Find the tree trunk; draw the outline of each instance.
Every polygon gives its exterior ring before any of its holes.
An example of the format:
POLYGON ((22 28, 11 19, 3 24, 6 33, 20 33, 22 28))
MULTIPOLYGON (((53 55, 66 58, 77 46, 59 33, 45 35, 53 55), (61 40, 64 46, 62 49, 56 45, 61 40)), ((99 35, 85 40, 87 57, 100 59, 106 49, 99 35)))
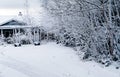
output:
POLYGON ((111 11, 112 13, 111 9, 112 10, 111 4, 111 0, 109 0, 109 8, 108 6, 109 14, 109 18, 108 22, 109 20, 108 29, 108 33, 109 31, 108 36, 109 40, 108 41, 109 51, 112 56, 113 56, 114 47, 113 42, 113 34, 112 27, 113 29, 112 24, 112 18, 111 11))

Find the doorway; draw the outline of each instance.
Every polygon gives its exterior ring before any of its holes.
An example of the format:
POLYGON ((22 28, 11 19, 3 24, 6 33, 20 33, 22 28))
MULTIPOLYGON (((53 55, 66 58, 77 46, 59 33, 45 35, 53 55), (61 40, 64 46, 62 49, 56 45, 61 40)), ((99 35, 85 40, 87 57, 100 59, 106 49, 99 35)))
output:
POLYGON ((13 29, 4 29, 3 32, 3 34, 5 38, 12 37, 13 35, 13 29))

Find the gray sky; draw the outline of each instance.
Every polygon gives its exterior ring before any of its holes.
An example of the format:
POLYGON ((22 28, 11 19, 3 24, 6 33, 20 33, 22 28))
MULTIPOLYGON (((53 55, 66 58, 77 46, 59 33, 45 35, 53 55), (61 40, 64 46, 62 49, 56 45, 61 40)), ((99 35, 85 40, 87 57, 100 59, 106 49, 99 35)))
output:
POLYGON ((22 8, 25 2, 25 0, 0 0, 0 7, 1 9, 12 8, 22 8))
MULTIPOLYGON (((0 9, 8 8, 12 9, 10 8, 24 8, 25 0, 0 0, 0 9)), ((37 5, 38 5, 38 1, 40 0, 28 0, 31 7, 33 7, 37 5)))
MULTIPOLYGON (((26 0, 0 0, 0 15, 15 15, 19 12, 17 11, 22 11, 24 8, 25 8, 25 4, 26 0), (21 10, 21 9, 22 9, 22 10, 21 10)), ((39 1, 41 0, 28 0, 30 8, 29 6, 30 9, 33 8, 31 9, 35 8, 33 9, 38 8, 40 7, 40 2, 39 1)))

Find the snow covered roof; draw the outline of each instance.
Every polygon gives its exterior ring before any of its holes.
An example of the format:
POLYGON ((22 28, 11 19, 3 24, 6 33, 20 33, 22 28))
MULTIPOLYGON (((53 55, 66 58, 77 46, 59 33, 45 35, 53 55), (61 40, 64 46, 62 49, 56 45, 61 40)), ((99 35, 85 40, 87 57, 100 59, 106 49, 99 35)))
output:
POLYGON ((27 28, 31 26, 27 26, 27 24, 23 18, 19 16, 0 16, 0 29, 8 29, 21 28, 27 28), (24 21, 23 22, 23 20, 24 20, 24 21))
POLYGON ((0 24, 0 26, 8 26, 21 25, 27 25, 25 24, 27 23, 16 20, 12 19, 2 24, 0 24))
POLYGON ((0 16, 0 26, 6 26, 11 25, 9 26, 16 25, 27 25, 25 22, 24 23, 22 17, 16 16, 0 16))
MULTIPOLYGON (((57 19, 53 19, 55 18, 51 16, 46 13, 47 12, 43 12, 37 15, 33 15, 29 16, 31 24, 26 26, 33 27, 43 27, 48 30, 56 26, 58 26, 58 24, 57 19)), ((21 24, 23 21, 25 25, 25 23, 28 24, 26 23, 27 21, 27 20, 26 16, 22 15, 24 16, 0 16, 0 26, 1 26, 5 27, 7 25, 8 27, 12 26, 13 27, 14 26, 15 27, 17 24, 21 24), (11 22, 12 22, 15 22, 14 23, 14 24, 13 26, 13 23, 12 24, 11 26, 11 22), (6 25, 4 26, 2 25, 6 25), (9 23, 9 26, 8 25, 9 23)), ((18 25, 19 27, 21 26, 19 25, 18 25)))

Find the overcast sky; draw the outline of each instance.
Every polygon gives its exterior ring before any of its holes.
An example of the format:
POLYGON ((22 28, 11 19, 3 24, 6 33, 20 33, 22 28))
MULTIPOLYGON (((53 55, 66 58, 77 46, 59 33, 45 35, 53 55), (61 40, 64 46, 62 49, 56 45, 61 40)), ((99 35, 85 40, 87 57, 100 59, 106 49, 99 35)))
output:
MULTIPOLYGON (((25 1, 27 0, 0 0, 0 15, 15 15, 15 14, 19 12, 17 11, 21 11, 20 10, 25 8, 25 1)), ((39 0, 28 0, 29 4, 30 4, 30 8, 35 8, 39 7, 39 0)))
POLYGON ((0 0, 0 7, 1 9, 10 8, 22 8, 25 2, 25 0, 0 0))

